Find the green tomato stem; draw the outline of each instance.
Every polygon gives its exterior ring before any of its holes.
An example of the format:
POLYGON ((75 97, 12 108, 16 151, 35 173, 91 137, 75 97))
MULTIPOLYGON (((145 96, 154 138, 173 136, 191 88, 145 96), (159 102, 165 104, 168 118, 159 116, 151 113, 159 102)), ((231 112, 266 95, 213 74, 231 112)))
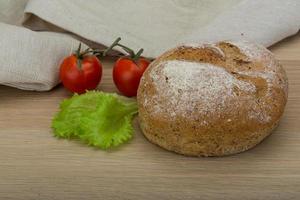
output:
POLYGON ((127 52, 130 56, 132 59, 135 55, 135 52, 131 49, 121 44, 119 44, 115 45, 120 47, 127 52))
POLYGON ((81 48, 81 44, 80 42, 78 48, 75 53, 78 58, 80 55, 81 48))
MULTIPOLYGON (((141 56, 144 50, 142 49, 141 49, 136 53, 130 48, 124 45, 119 43, 121 40, 121 38, 119 36, 109 47, 103 50, 95 49, 88 48, 81 53, 81 42, 76 52, 75 53, 78 59, 81 60, 82 60, 84 56, 91 53, 96 56, 98 57, 102 57, 107 56, 108 52, 110 52, 114 47, 118 46, 122 48, 126 53, 128 53, 130 58, 136 63, 141 56)), ((78 63, 78 66, 81 66, 81 63, 78 63)))
POLYGON ((102 55, 103 57, 107 55, 107 53, 113 49, 119 42, 121 39, 119 36, 112 44, 112 45, 107 48, 107 49, 102 52, 102 55))
POLYGON ((142 48, 134 55, 133 59, 136 63, 137 62, 139 58, 140 58, 142 53, 143 53, 144 49, 142 48))

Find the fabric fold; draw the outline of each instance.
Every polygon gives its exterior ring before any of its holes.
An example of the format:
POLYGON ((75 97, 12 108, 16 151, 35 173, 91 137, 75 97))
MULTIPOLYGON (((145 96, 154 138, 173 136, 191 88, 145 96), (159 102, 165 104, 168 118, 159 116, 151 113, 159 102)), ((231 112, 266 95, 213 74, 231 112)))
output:
POLYGON ((146 0, 142 0, 138 1, 132 0, 125 1, 119 0, 108 2, 105 0, 92 0, 88 1, 76 0, 71 1, 61 0, 44 1, 34 0, 30 0, 27 5, 25 11, 29 17, 23 24, 31 29, 42 30, 48 30, 46 26, 41 26, 41 20, 54 25, 65 31, 72 33, 85 39, 91 41, 93 46, 102 45, 107 46, 116 38, 120 36, 123 38, 123 43, 137 50, 142 47, 146 50, 144 55, 150 57, 156 57, 166 50, 181 43, 189 42, 201 42, 231 39, 237 40, 238 39, 248 40, 263 44, 267 47, 285 38, 298 32, 300 28, 300 0, 289 0, 285 1, 277 0, 230 0, 226 1, 220 0, 211 1, 205 0, 188 0, 184 1, 176 0, 161 1, 155 0, 150 3, 146 0))
POLYGON ((77 40, 73 39, 66 35, 50 32, 35 32, 22 27, 0 23, 0 67, 0 84, 6 85, 26 90, 45 91, 50 90, 59 83, 59 65, 63 58, 69 55, 77 49, 79 43, 77 40))
POLYGON ((33 21, 39 21, 39 18, 47 22, 95 43, 107 46, 118 37, 124 38, 122 43, 134 49, 145 48, 144 56, 151 57, 156 57, 169 48, 177 44, 189 33, 197 27, 202 27, 208 24, 221 13, 239 3, 242 0, 216 0, 212 1, 208 0, 188 0, 184 1, 178 0, 168 0, 166 1, 154 0, 150 2, 147 0, 129 0, 125 1, 121 0, 108 1, 104 0, 91 0, 87 1, 79 0, 54 0, 48 1, 30 0, 26 6, 25 13, 30 16, 23 24, 31 29, 40 30, 45 30, 44 27, 33 21), (30 19, 30 24, 26 21, 30 19))

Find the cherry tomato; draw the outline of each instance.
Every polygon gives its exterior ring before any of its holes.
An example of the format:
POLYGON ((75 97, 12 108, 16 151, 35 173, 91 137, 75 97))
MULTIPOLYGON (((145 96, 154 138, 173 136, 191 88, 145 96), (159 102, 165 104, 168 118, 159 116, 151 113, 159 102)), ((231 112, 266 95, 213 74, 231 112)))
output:
POLYGON ((92 90, 96 88, 100 81, 102 76, 102 66, 99 60, 96 56, 92 55, 86 55, 81 58, 74 54, 64 59, 60 67, 60 78, 65 88, 72 92, 81 94, 88 90, 92 90))
POLYGON ((151 62, 144 58, 140 58, 136 61, 130 58, 126 57, 122 57, 117 60, 113 69, 113 79, 116 86, 120 92, 124 95, 128 97, 136 96, 140 80, 144 72, 150 63, 151 62))

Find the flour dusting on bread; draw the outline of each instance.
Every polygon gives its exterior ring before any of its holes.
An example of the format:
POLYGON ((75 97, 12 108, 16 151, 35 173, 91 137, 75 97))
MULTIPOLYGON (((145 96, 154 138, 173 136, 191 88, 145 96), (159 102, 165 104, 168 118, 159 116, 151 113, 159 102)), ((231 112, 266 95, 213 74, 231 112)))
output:
POLYGON ((201 63, 178 60, 169 61, 163 62, 152 70, 150 75, 153 79, 153 81, 157 89, 157 95, 152 97, 157 99, 158 102, 160 98, 164 98, 165 103, 167 104, 164 108, 158 107, 160 109, 153 112, 170 112, 169 108, 176 106, 175 115, 184 115, 189 112, 192 112, 199 102, 202 105, 198 112, 202 112, 208 114, 210 113, 221 112, 228 102, 229 99, 237 95, 233 92, 235 87, 247 93, 255 93, 256 89, 254 85, 250 83, 238 80, 238 79, 221 67, 206 63, 201 63))

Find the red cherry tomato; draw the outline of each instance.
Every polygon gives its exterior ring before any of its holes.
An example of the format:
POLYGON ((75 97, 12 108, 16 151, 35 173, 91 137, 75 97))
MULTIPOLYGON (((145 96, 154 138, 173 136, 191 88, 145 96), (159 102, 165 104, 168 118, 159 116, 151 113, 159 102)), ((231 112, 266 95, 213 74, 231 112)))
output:
POLYGON ((100 62, 96 56, 91 55, 87 55, 80 59, 74 54, 64 59, 60 67, 60 78, 65 88, 72 92, 81 94, 88 90, 92 90, 96 88, 99 83, 101 79, 102 73, 102 66, 100 62))
POLYGON ((140 80, 144 72, 150 63, 151 62, 144 58, 140 58, 135 62, 132 58, 122 57, 117 60, 113 69, 113 79, 116 86, 120 92, 124 95, 128 97, 136 96, 140 80))

